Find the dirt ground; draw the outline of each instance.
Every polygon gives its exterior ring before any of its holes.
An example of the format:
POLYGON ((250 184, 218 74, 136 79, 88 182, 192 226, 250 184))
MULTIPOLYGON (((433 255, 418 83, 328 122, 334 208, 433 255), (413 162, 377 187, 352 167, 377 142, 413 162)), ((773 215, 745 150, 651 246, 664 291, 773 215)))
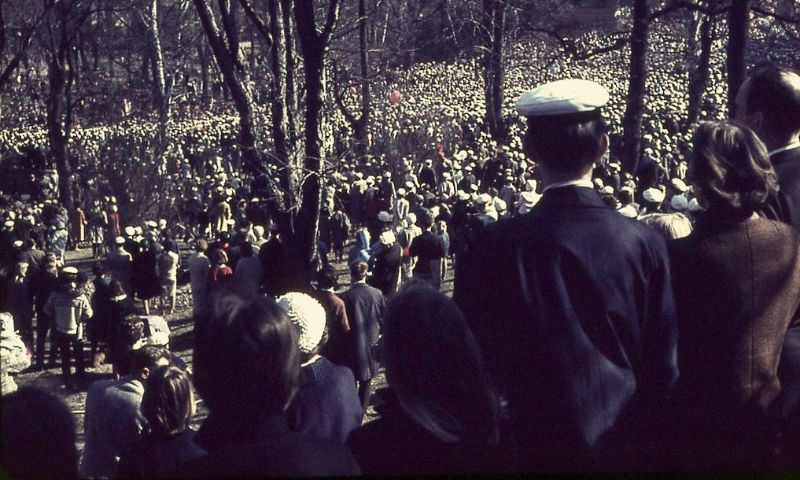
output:
MULTIPOLYGON (((64 400, 72 412, 76 421, 78 450, 82 451, 84 440, 84 430, 83 423, 85 411, 86 392, 88 384, 97 380, 112 378, 111 365, 102 365, 98 368, 91 368, 91 361, 87 360, 87 379, 76 391, 66 390, 61 376, 60 363, 41 371, 19 373, 15 378, 19 387, 34 386, 50 391, 64 400)), ((176 309, 174 314, 165 316, 171 329, 170 350, 192 365, 192 343, 193 323, 191 319, 191 293, 188 285, 178 288, 176 309)), ((81 249, 67 253, 67 264, 74 266, 90 274, 91 265, 94 261, 91 257, 91 249, 81 249)), ((197 413, 192 420, 193 427, 197 428, 208 413, 202 401, 197 395, 198 403, 197 413)), ((374 408, 381 395, 373 395, 365 416, 364 424, 378 418, 374 408)), ((374 392, 387 387, 383 369, 380 369, 372 384, 374 392)), ((342 282, 342 291, 347 288, 349 275, 346 274, 346 265, 342 263, 333 263, 340 272, 340 282, 342 282)), ((449 295, 452 291, 452 274, 449 274, 442 286, 444 292, 449 295)), ((182 249, 181 254, 183 266, 189 252, 182 249)), ((137 308, 143 313, 142 303, 137 301, 137 308)), ((84 352, 88 358, 88 346, 84 352)))

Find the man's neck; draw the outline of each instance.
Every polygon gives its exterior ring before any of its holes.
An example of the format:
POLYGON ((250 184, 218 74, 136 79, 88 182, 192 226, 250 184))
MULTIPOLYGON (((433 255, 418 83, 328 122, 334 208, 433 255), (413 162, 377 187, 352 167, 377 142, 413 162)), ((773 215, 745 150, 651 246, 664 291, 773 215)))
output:
POLYGON ((549 171, 543 167, 542 172, 542 186, 543 190, 565 184, 591 183, 592 179, 592 169, 590 168, 583 173, 578 175, 572 174, 565 174, 549 171))

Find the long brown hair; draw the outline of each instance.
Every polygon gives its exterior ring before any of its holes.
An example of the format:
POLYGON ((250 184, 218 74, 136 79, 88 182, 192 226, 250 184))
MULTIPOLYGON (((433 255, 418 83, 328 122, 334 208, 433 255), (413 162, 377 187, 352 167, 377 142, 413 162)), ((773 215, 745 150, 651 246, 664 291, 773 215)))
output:
POLYGON ((478 345, 459 309, 451 299, 426 285, 411 283, 390 300, 384 325, 383 348, 388 383, 397 396, 404 411, 419 425, 444 442, 471 442, 495 444, 499 441, 500 404, 497 396, 489 381, 478 345))
POLYGON ((155 435, 173 435, 187 430, 193 412, 191 382, 188 373, 178 367, 164 366, 153 372, 148 376, 145 390, 141 404, 142 413, 149 423, 151 433, 155 435))
POLYGON ((695 133, 692 160, 690 164, 690 173, 698 194, 704 202, 708 203, 707 208, 741 214, 749 214, 758 209, 778 191, 777 177, 769 159, 766 147, 751 129, 734 121, 706 122, 700 125, 695 133))

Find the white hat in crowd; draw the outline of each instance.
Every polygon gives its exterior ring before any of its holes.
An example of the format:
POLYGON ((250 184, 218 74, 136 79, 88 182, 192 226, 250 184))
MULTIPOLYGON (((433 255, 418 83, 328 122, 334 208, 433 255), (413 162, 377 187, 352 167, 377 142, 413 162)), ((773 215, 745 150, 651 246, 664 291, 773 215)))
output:
POLYGON ((565 79, 544 84, 532 90, 525 92, 517 99, 516 107, 519 114, 526 117, 555 116, 595 111, 607 104, 610 98, 609 93, 603 86, 593 81, 577 79, 565 79))
POLYGON ((689 202, 685 195, 681 194, 675 195, 671 198, 670 204, 673 209, 677 211, 684 211, 688 209, 689 202))
POLYGON ((312 353, 318 346, 322 338, 326 324, 326 312, 322 305, 316 300, 307 294, 298 292, 290 292, 277 298, 276 302, 286 313, 296 330, 298 339, 298 345, 301 352, 306 353, 312 353))
POLYGON ((665 198, 665 193, 661 190, 657 188, 647 188, 643 193, 643 198, 647 201, 653 203, 662 203, 665 198))

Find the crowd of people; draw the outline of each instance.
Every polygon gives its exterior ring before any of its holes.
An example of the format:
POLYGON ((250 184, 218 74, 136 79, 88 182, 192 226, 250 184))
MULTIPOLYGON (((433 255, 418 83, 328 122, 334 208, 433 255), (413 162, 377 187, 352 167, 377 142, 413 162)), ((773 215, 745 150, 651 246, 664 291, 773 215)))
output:
MULTIPOLYGON (((543 75, 596 79, 544 82, 511 68, 508 75, 519 118, 509 117, 509 142, 498 145, 481 128, 479 97, 464 98, 464 85, 436 79, 472 76, 475 64, 420 64, 404 73, 402 101, 396 95, 373 130, 374 155, 364 161, 344 160, 324 183, 315 274, 311 279, 294 269, 294 249, 265 196, 264 180, 242 172, 235 146, 219 147, 236 129, 232 118, 200 120, 208 135, 193 136, 198 123, 171 128, 185 142, 171 150, 171 212, 162 216, 125 215, 139 200, 118 196, 102 182, 86 183, 78 206, 69 211, 51 194, 5 202, 0 234, 3 466, 17 478, 117 478, 451 474, 599 471, 796 468, 800 444, 800 172, 800 73, 769 63, 754 68, 738 94, 736 119, 722 120, 718 71, 712 79, 706 118, 716 120, 687 128, 676 121, 683 112, 669 96, 679 90, 686 72, 658 71, 645 124, 643 159, 637 172, 627 172, 611 154, 623 106, 623 87, 611 69, 595 70, 591 62, 574 60, 543 75), (82 455, 76 451, 74 419, 60 400, 36 388, 15 389, 12 373, 56 365, 58 354, 66 391, 82 389, 88 365, 113 364, 114 378, 88 384, 82 455), (177 286, 186 283, 190 291, 194 332, 191 368, 170 350, 165 316, 175 312, 177 286), (67 250, 92 248, 92 278, 65 260, 67 250), (209 412, 197 432, 190 428, 199 397, 209 412), (389 389, 376 392, 372 380, 384 368, 389 389), (347 288, 340 288, 339 264, 346 264, 347 288), (370 405, 380 418, 362 425, 370 405), (181 259, 179 245, 190 245, 191 254, 181 259), (453 298, 444 295, 453 276, 453 298)), ((124 127, 99 127, 82 131, 78 140, 102 153, 106 137, 124 138, 124 127)), ((669 45, 666 32, 654 31, 654 45, 669 45)), ((42 139, 30 129, 9 134, 42 139)), ((665 47, 663 56, 682 55, 665 47)))

